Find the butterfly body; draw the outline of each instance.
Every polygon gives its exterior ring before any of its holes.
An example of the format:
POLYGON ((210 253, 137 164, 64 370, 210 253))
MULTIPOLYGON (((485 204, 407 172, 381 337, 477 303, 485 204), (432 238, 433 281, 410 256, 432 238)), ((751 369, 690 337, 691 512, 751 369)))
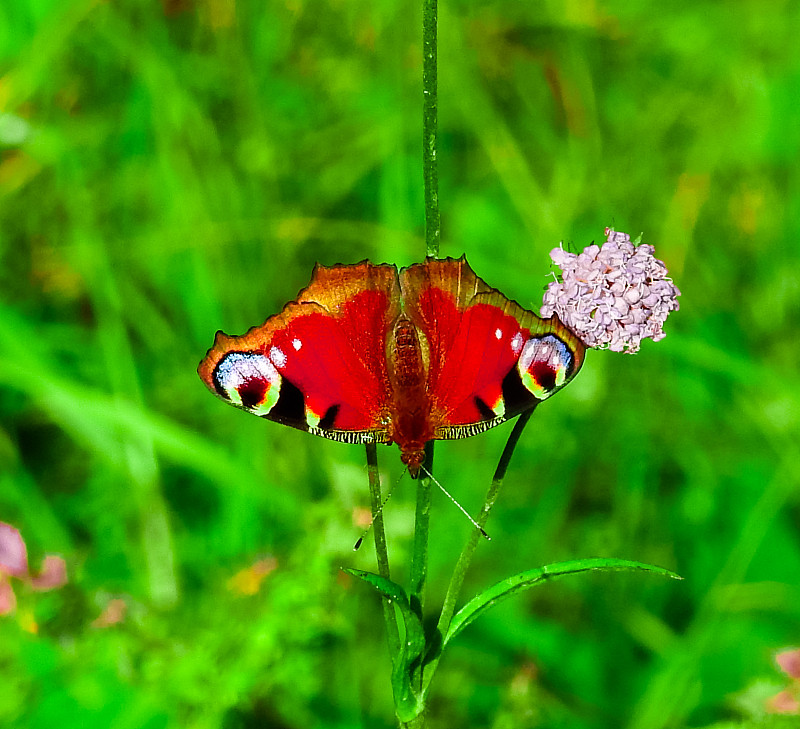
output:
POLYGON ((331 439, 353 443, 397 443, 412 476, 416 476, 424 457, 424 446, 429 440, 461 438, 480 433, 538 404, 569 381, 580 369, 585 351, 581 342, 555 318, 543 320, 481 281, 463 259, 430 260, 398 271, 393 265, 357 264, 315 268, 311 283, 278 314, 238 338, 219 333, 197 371, 210 390, 231 404, 260 416, 331 439))
POLYGON ((426 390, 426 375, 419 335, 412 321, 402 314, 393 326, 387 358, 392 395, 390 399, 392 410, 388 423, 387 435, 390 441, 399 443, 402 461, 415 473, 424 458, 424 444, 434 437, 430 427, 430 402, 426 390))

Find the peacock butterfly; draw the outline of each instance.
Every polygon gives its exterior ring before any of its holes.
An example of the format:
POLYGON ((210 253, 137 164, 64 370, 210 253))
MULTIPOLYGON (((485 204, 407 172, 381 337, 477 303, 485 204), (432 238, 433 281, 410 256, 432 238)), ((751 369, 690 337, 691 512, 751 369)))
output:
POLYGON ((532 408, 569 382, 583 365, 585 345, 554 316, 545 321, 480 280, 464 258, 433 259, 399 270, 393 265, 368 263, 315 267, 310 284, 279 313, 239 337, 217 332, 214 344, 200 364, 197 372, 210 390, 226 401, 253 414, 324 437, 348 443, 397 443, 412 478, 417 476, 424 457, 424 446, 429 440, 462 438, 478 434, 532 408))

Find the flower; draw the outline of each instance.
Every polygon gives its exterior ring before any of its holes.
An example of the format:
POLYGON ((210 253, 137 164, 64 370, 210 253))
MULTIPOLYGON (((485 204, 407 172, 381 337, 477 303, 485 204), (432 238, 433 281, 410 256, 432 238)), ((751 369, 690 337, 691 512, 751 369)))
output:
POLYGON ((655 258, 653 246, 645 244, 633 245, 628 234, 605 228, 607 239, 602 247, 592 244, 579 254, 568 253, 560 247, 550 251, 551 260, 562 269, 562 280, 549 283, 541 310, 542 317, 547 318, 555 313, 562 322, 579 336, 587 347, 634 353, 638 351, 642 339, 650 338, 657 342, 665 336, 662 327, 670 311, 679 309, 677 298, 681 293, 673 283, 663 262, 655 258))
POLYGON ((66 565, 61 557, 48 555, 44 558, 41 569, 37 575, 31 575, 29 571, 26 546, 19 531, 11 525, 0 522, 0 616, 13 612, 16 606, 16 597, 10 581, 11 576, 30 585, 33 590, 44 591, 59 588, 67 582, 66 565))
POLYGON ((775 660, 782 672, 792 680, 790 686, 769 699, 766 704, 768 713, 791 714, 800 714, 800 649, 789 649, 775 655, 775 660))

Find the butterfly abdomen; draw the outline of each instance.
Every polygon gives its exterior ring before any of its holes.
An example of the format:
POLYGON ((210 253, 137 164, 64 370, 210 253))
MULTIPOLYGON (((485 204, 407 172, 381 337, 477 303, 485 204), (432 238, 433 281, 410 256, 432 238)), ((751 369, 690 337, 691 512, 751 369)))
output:
POLYGON ((389 375, 394 396, 395 411, 392 418, 393 426, 392 438, 399 446, 403 454, 403 460, 408 466, 414 477, 422 458, 422 450, 426 442, 434 437, 430 419, 430 400, 426 392, 426 374, 419 336, 416 327, 408 318, 401 316, 396 322, 391 332, 388 350, 389 375))
POLYGON ((425 382, 425 374, 418 335, 415 327, 411 321, 401 316, 396 323, 392 331, 389 356, 390 374, 394 388, 401 391, 410 391, 416 388, 424 388, 425 382))

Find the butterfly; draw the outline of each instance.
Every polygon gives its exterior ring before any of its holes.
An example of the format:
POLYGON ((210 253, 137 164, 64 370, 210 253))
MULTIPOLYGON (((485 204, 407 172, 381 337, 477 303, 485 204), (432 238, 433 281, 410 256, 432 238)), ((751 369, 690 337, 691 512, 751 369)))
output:
POLYGON ((575 377, 584 360, 585 346, 554 316, 546 321, 480 280, 464 258, 431 259, 399 270, 393 265, 362 262, 353 265, 315 266, 310 284, 278 313, 239 337, 219 332, 197 371, 208 388, 225 401, 250 413, 323 437, 347 443, 396 443, 412 477, 416 478, 424 458, 425 443, 437 439, 457 439, 477 435, 539 404, 575 377))

